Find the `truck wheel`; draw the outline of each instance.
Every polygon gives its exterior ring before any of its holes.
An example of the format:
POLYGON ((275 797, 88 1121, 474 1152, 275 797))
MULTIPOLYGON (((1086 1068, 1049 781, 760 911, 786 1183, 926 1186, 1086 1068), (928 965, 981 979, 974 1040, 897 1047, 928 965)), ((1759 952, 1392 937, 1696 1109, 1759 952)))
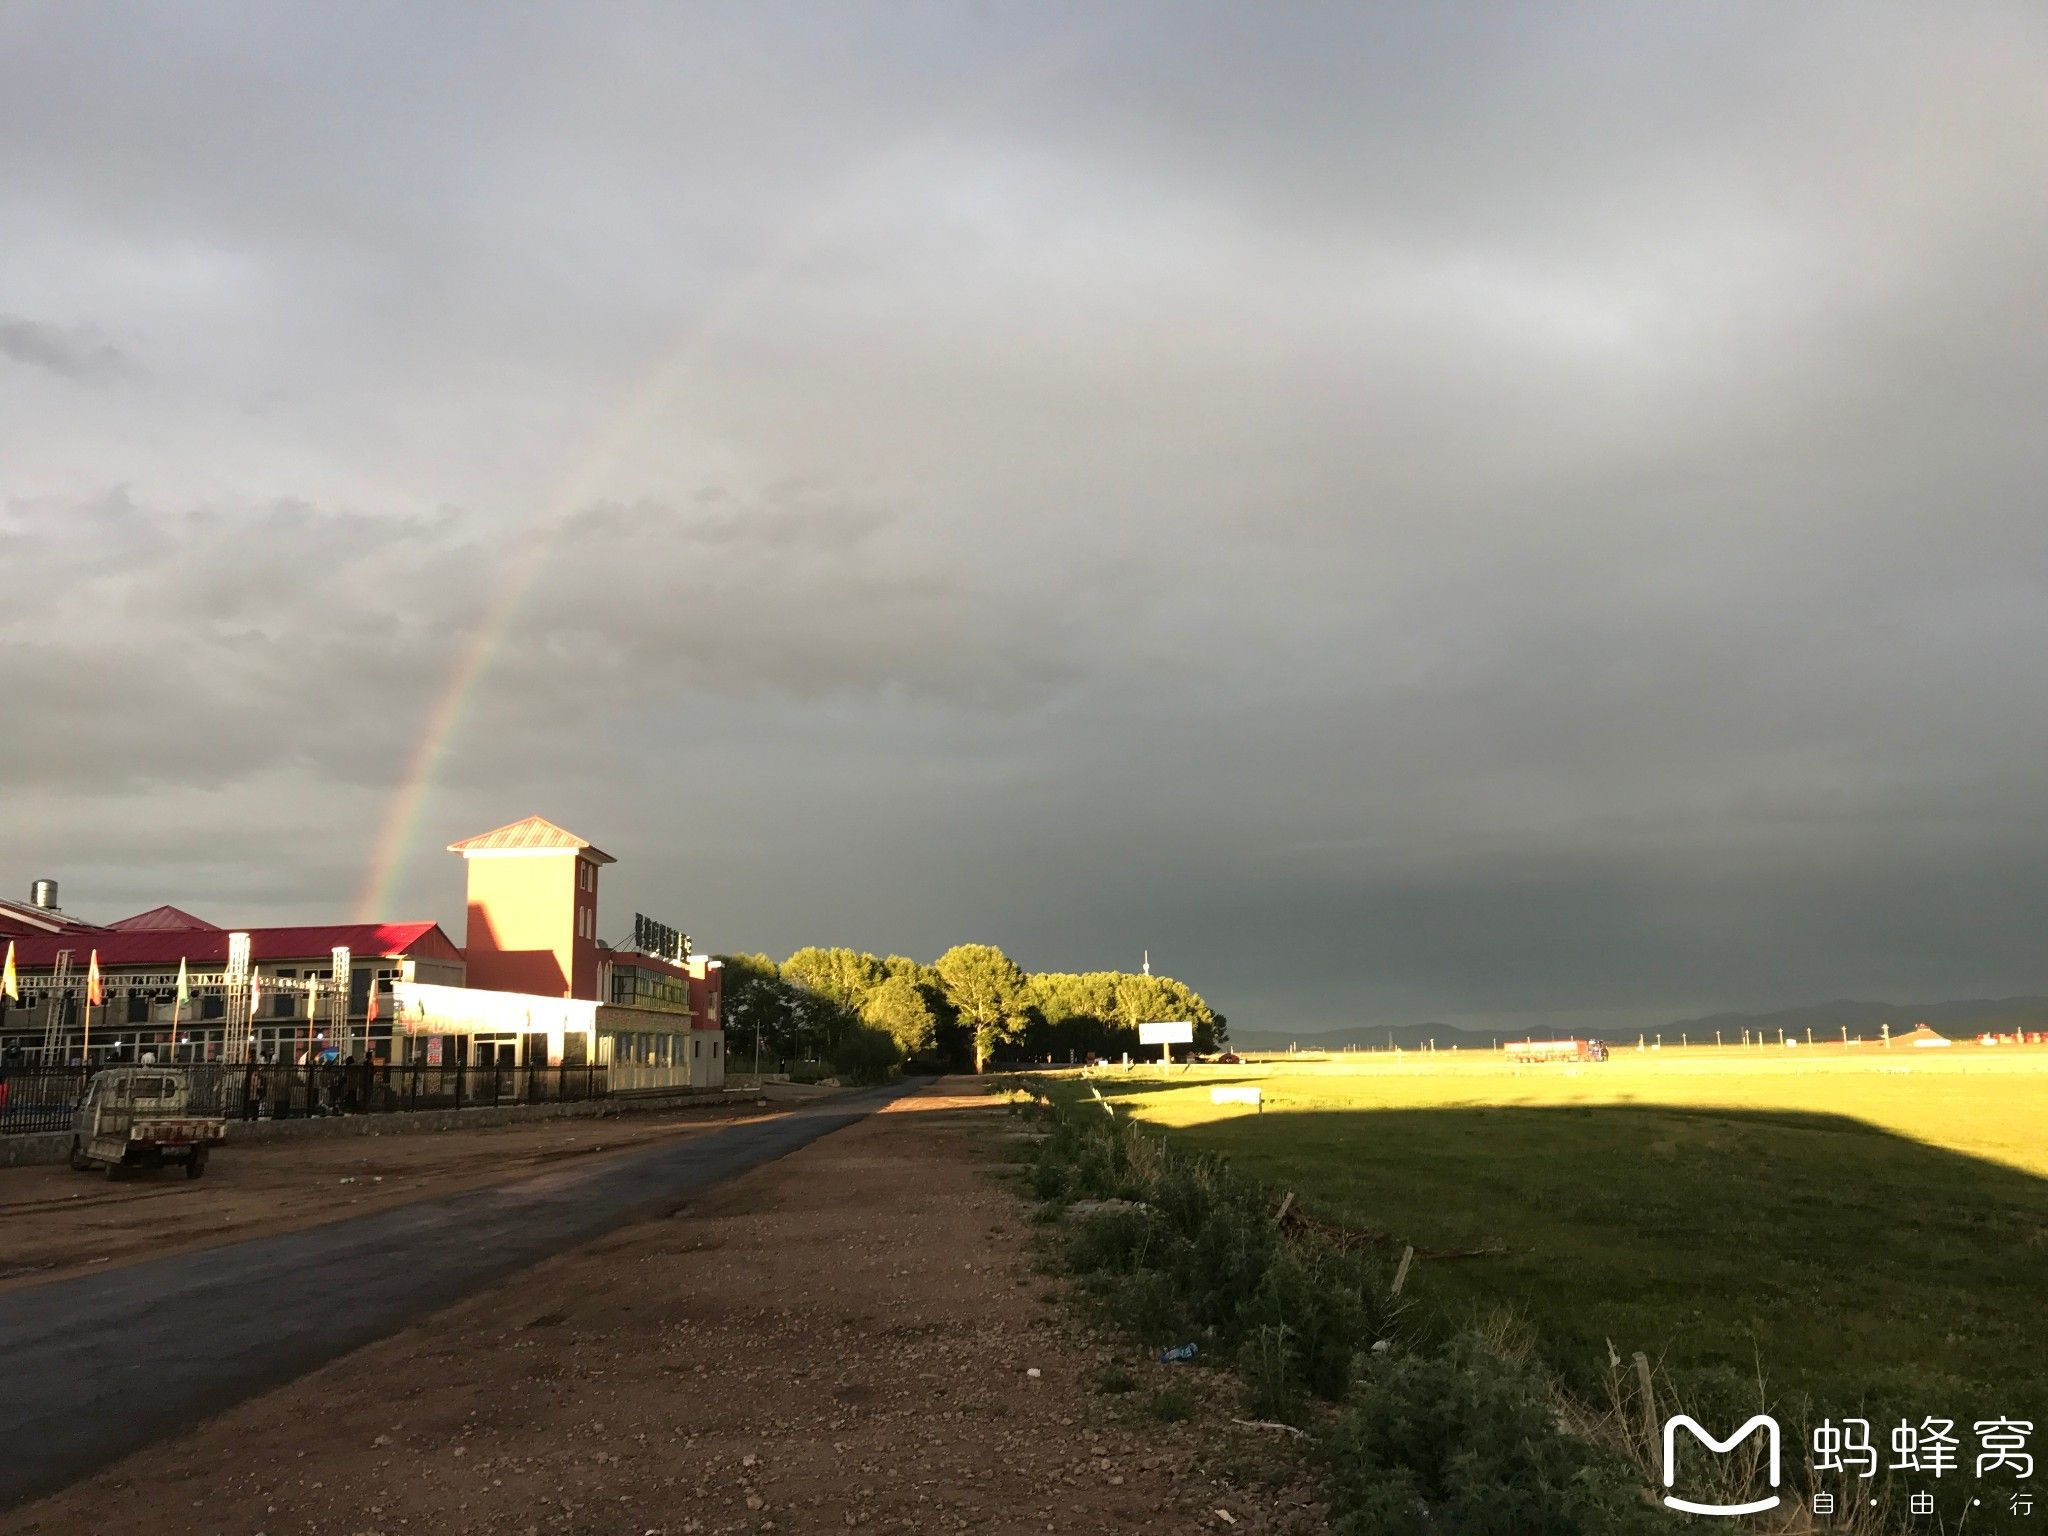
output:
POLYGON ((186 1163, 186 1175, 188 1179, 198 1179, 204 1174, 210 1150, 202 1146, 194 1149, 186 1163))
POLYGON ((87 1157, 79 1140, 74 1136, 68 1155, 69 1165, 74 1171, 89 1172, 92 1166, 91 1159, 87 1157))

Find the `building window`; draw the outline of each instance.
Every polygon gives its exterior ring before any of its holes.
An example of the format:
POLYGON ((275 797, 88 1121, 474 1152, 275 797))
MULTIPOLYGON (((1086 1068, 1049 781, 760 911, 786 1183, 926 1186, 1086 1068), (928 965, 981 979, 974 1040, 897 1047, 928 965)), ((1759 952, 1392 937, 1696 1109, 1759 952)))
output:
POLYGON ((700 1057, 702 1041, 692 1040, 692 1058, 700 1057))
POLYGON ((127 997, 126 1022, 131 1025, 149 1022, 151 1006, 149 997, 144 994, 131 992, 127 997))

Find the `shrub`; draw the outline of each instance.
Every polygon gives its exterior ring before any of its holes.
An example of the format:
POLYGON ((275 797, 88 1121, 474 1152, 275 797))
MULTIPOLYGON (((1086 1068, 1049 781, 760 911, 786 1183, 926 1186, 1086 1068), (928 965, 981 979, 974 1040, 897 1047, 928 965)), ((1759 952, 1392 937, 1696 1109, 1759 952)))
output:
POLYGON ((1502 1360, 1472 1336, 1462 1336, 1440 1354, 1392 1355, 1363 1365, 1335 1425, 1319 1446, 1343 1536, 1419 1536, 1455 1532, 1462 1536, 1621 1536, 1671 1529, 1671 1522, 1647 1503, 1634 1470, 1625 1460, 1570 1437, 1561 1430, 1546 1381, 1528 1368, 1502 1360))
POLYGON ((1060 1257, 1080 1287, 1121 1327, 1150 1344, 1195 1341, 1235 1364, 1255 1417, 1318 1424, 1314 1442, 1336 1530, 1350 1536, 1623 1536, 1674 1529, 1673 1521, 1647 1500, 1640 1472, 1623 1455, 1575 1438, 1561 1427, 1551 1381, 1476 1337, 1407 1326, 1382 1259, 1277 1228, 1274 1195, 1212 1157, 1188 1154, 1090 1106, 1051 1111, 1027 1178, 1049 1213, 1085 1197, 1130 1199, 1146 1209, 1065 1223, 1060 1229, 1060 1257), (1333 1414, 1307 1411, 1316 1399, 1338 1406, 1333 1414))
POLYGON ((1254 1328, 1237 1352, 1237 1371, 1247 1384, 1246 1411, 1261 1419, 1284 1420, 1294 1416, 1300 1396, 1298 1361, 1291 1340, 1291 1330, 1280 1324, 1263 1324, 1254 1328))
POLYGON ((887 1082, 903 1061, 902 1049, 894 1037, 880 1027, 864 1024, 848 1025, 831 1048, 832 1072, 847 1083, 866 1084, 887 1082))

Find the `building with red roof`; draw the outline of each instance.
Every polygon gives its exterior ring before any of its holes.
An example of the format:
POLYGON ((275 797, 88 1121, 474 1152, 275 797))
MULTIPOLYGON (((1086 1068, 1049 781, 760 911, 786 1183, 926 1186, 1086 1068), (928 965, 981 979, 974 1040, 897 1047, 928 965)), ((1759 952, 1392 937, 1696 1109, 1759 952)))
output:
POLYGON ((461 986, 466 972, 462 953, 434 922, 278 926, 231 931, 175 907, 163 906, 103 926, 84 923, 32 903, 25 909, 7 902, 8 912, 26 914, 0 933, 0 947, 13 946, 20 999, 0 998, 0 1055, 39 1054, 53 1038, 66 1059, 89 1049, 93 1059, 138 1059, 144 1053, 205 1059, 223 1054, 229 1016, 244 1014, 259 1056, 293 1056, 334 1034, 390 1051, 391 988, 402 980, 461 986), (246 979, 230 980, 232 949, 242 935, 248 942, 246 979), (103 1001, 87 1019, 86 978, 96 961, 103 1001), (337 962, 347 964, 345 1004, 334 995, 337 962), (188 997, 176 998, 182 967, 188 997))
POLYGON ((0 939, 64 932, 97 931, 97 925, 82 922, 62 912, 57 905, 57 883, 50 880, 38 880, 32 884, 30 900, 26 903, 0 898, 0 939))
POLYGON ((52 1041, 66 1060, 88 1050, 94 1061, 229 1056, 227 1031, 244 1028, 259 1060, 296 1060, 327 1046, 352 1053, 366 1041, 384 1061, 499 1066, 609 1066, 615 1089, 723 1083, 722 973, 718 963, 691 954, 681 931, 636 917, 633 946, 609 946, 598 935, 598 883, 612 856, 546 818, 533 816, 449 845, 464 860, 468 878, 466 947, 460 948, 432 921, 228 928, 169 904, 101 925, 82 922, 56 909, 54 882, 37 882, 29 904, 0 902, 0 945, 13 944, 20 1000, 0 999, 0 1054, 41 1054, 52 1041), (96 960, 104 1001, 87 1015, 85 976, 96 960), (177 998, 182 968, 188 996, 177 998))
POLYGON ((222 931, 215 925, 173 906, 161 905, 147 911, 117 921, 108 925, 111 930, 122 932, 167 931, 222 931))

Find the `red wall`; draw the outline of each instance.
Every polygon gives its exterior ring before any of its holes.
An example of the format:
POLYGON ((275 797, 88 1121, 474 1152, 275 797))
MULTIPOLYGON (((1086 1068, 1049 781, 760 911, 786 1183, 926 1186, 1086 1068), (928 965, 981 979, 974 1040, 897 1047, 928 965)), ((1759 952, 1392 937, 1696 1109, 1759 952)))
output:
POLYGON ((594 1000, 597 986, 596 886, 597 865, 568 850, 559 853, 468 856, 467 976, 470 987, 594 1000))

